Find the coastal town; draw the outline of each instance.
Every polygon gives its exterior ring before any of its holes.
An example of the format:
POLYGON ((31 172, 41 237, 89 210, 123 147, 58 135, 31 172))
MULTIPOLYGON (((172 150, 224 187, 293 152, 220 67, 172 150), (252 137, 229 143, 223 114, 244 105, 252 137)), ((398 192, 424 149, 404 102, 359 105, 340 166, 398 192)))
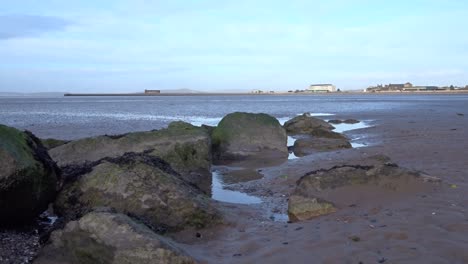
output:
MULTIPOLYGON (((392 84, 392 83, 384 85, 383 84, 379 84, 375 86, 371 86, 362 90, 355 90, 351 91, 352 92, 363 92, 367 93, 384 92, 458 92, 468 92, 468 84, 464 87, 456 86, 452 85, 446 86, 422 85, 414 85, 409 82, 402 84, 392 84)), ((331 93, 342 92, 341 89, 332 84, 311 84, 306 89, 298 90, 300 89, 287 91, 287 93, 299 94, 320 93, 331 93)), ((259 90, 252 90, 251 93, 254 94, 273 94, 278 93, 283 94, 284 92, 269 91, 259 90)), ((349 92, 349 90, 342 90, 345 92, 349 92)))

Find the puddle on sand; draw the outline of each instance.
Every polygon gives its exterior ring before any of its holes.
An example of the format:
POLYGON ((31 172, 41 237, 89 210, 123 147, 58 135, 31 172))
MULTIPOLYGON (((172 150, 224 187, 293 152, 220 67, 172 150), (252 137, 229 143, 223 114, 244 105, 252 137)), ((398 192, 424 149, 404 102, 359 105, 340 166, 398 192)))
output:
POLYGON ((220 201, 229 203, 246 204, 258 204, 263 202, 260 198, 243 193, 238 191, 228 190, 224 188, 227 184, 223 180, 223 175, 220 171, 214 170, 212 173, 212 199, 220 201))
POLYGON ((361 122, 353 124, 348 124, 344 123, 338 124, 332 124, 335 128, 333 131, 335 132, 342 133, 346 131, 354 130, 359 129, 371 127, 370 126, 368 122, 369 121, 361 121, 361 122))
POLYGON ((289 216, 287 214, 277 213, 272 213, 270 217, 269 217, 272 221, 279 222, 288 222, 289 220, 289 216))
MULTIPOLYGON (((336 132, 341 133, 348 131, 354 130, 371 127, 369 124, 370 121, 361 121, 361 122, 353 124, 348 124, 344 123, 338 124, 331 124, 336 128, 332 131, 336 132)), ((350 141, 352 148, 359 148, 366 147, 367 145, 363 143, 358 143, 353 141, 355 141, 363 138, 355 138, 350 141)), ((289 136, 288 135, 287 142, 287 146, 289 147, 293 146, 295 142, 297 139, 293 137, 289 136)), ((293 151, 289 152, 288 160, 291 160, 299 158, 295 155, 293 151)))
MULTIPOLYGON (((371 121, 361 121, 361 122, 353 124, 347 124, 343 123, 339 124, 332 124, 335 128, 333 131, 341 133, 348 131, 366 128, 371 127, 370 122, 371 121)), ((362 137, 360 138, 355 138, 350 141, 352 148, 358 148, 367 147, 367 144, 355 142, 356 141, 362 139, 362 137)))

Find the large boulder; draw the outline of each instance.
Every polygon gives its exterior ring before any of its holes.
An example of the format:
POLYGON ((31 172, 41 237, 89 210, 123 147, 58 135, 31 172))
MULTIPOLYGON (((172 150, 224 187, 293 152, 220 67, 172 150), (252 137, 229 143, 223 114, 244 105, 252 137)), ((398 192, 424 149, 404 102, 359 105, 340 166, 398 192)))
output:
POLYGON ((417 171, 412 171, 398 166, 390 162, 388 158, 383 156, 372 157, 365 161, 366 165, 342 165, 333 167, 329 169, 322 169, 310 172, 305 175, 298 180, 296 188, 291 195, 288 202, 288 213, 291 220, 296 221, 305 220, 337 211, 339 207, 334 199, 340 199, 349 204, 355 202, 354 199, 359 200, 367 200, 382 192, 387 192, 394 193, 398 196, 405 192, 411 192, 421 189, 424 182, 436 182, 440 180, 417 171), (370 191, 370 195, 365 193, 370 191), (328 199, 334 197, 331 201, 328 199))
POLYGON ((261 113, 258 114, 237 112, 226 115, 212 132, 212 141, 215 160, 219 162, 241 160, 249 158, 285 158, 288 156, 287 143, 287 136, 285 131, 277 119, 269 115, 261 113))
POLYGON ((327 130, 331 130, 335 128, 332 125, 321 119, 312 117, 309 113, 304 113, 304 114, 293 118, 285 123, 284 126, 288 134, 311 134, 314 130, 318 129, 327 130))
POLYGON ((24 132, 0 124, 0 224, 18 223, 30 220, 47 209, 48 204, 54 200, 58 187, 59 173, 57 168, 38 138, 28 131, 24 132))
POLYGON ((86 215, 77 221, 69 222, 64 229, 53 232, 50 239, 50 243, 43 248, 34 262, 36 264, 84 264, 88 263, 115 264, 145 263, 172 264, 190 264, 196 262, 175 246, 174 243, 167 239, 154 233, 147 227, 134 221, 125 215, 106 212, 94 212, 86 215))
POLYGON ((161 158, 170 163, 171 167, 180 174, 183 179, 190 183, 195 185, 207 193, 209 193, 211 182, 211 142, 209 134, 207 130, 200 127, 196 127, 184 122, 172 122, 168 128, 154 131, 130 133, 119 136, 101 136, 73 141, 50 150, 51 156, 63 170, 69 167, 79 166, 88 162, 95 162, 107 157, 114 158, 121 156, 125 153, 129 152, 138 153, 145 153, 148 155, 161 158))
POLYGON ((293 147, 294 153, 297 156, 303 156, 312 154, 317 152, 330 151, 351 148, 352 146, 347 139, 339 138, 302 138, 296 140, 293 147))
POLYGON ((69 171, 65 170, 64 173, 68 175, 68 182, 59 194, 55 203, 55 212, 68 220, 74 220, 99 207, 109 207, 119 212, 131 215, 139 219, 156 230, 165 231, 177 231, 187 227, 200 228, 218 223, 221 218, 216 210, 211 206, 210 199, 199 190, 181 179, 179 174, 165 161, 153 156, 145 154, 127 153, 117 158, 105 158, 95 162, 85 164, 81 167, 74 167, 69 171))

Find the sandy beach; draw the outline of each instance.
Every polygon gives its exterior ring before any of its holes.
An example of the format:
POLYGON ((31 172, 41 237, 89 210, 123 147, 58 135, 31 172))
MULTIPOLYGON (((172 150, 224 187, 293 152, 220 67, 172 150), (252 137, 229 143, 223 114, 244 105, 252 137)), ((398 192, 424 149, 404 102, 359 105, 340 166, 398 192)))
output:
POLYGON ((402 112, 397 109, 386 114, 375 115, 371 112, 350 116, 337 116, 337 118, 355 118, 363 120, 374 120, 370 128, 350 131, 348 135, 365 135, 368 147, 316 154, 290 161, 283 165, 260 169, 265 178, 234 185, 233 188, 261 197, 265 202, 258 205, 219 205, 228 214, 229 226, 201 232, 201 239, 187 233, 175 238, 181 241, 179 245, 202 263, 468 263, 468 231, 467 164, 468 134, 468 108, 461 102, 457 105, 439 105, 433 109, 416 109, 410 112, 402 112), (285 218, 277 216, 286 213, 287 200, 295 185, 296 180, 307 172, 340 164, 361 164, 365 158, 377 154, 384 154, 401 166, 441 178, 442 183, 424 188, 410 188, 397 194, 374 191, 364 191, 362 196, 348 202, 344 201, 336 213, 297 223, 287 223, 285 218), (353 241, 350 237, 359 237, 359 241, 353 241))
MULTIPOLYGON (((299 158, 271 162, 249 160, 236 164, 212 166, 213 175, 223 176, 224 184, 212 181, 212 194, 215 199, 215 190, 235 192, 237 200, 227 199, 233 203, 214 200, 210 202, 222 215, 224 219, 222 224, 199 230, 187 227, 182 231, 163 234, 172 239, 175 246, 199 263, 437 263, 468 263, 468 211, 467 184, 468 108, 463 97, 443 97, 433 101, 431 97, 415 97, 408 101, 390 100, 393 105, 406 104, 405 107, 371 109, 347 113, 344 108, 334 116, 322 116, 321 119, 355 119, 363 121, 365 127, 343 132, 359 147, 335 151, 319 152, 299 158), (388 156, 398 166, 441 180, 435 184, 401 180, 395 183, 400 187, 394 190, 378 188, 372 185, 344 187, 322 193, 322 197, 333 202, 337 208, 337 212, 304 221, 294 222, 288 218, 288 200, 295 189, 297 181, 305 174, 342 165, 357 166, 367 166, 370 156, 388 156), (424 104, 417 101, 425 99, 424 104)), ((32 261, 48 237, 31 225, 27 230, 3 230, 0 234, 0 260, 6 263, 27 263, 32 261)), ((52 129, 42 133, 59 133, 52 129)))

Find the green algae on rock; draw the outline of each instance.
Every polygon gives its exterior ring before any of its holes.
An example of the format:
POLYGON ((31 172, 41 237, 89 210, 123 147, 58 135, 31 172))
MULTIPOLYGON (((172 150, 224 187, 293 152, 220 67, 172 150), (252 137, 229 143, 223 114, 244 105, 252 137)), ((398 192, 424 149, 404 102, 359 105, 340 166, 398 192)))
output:
POLYGON ((0 224, 19 223, 30 220, 45 210, 50 202, 55 198, 59 183, 59 171, 38 138, 28 131, 24 132, 0 124, 0 224))
POLYGON ((315 130, 319 129, 326 130, 331 130, 335 128, 325 121, 321 119, 313 117, 308 113, 304 113, 303 115, 297 116, 286 122, 285 121, 284 127, 288 134, 311 134, 315 130))
POLYGON ((107 212, 93 212, 84 216, 79 220, 70 222, 61 230, 54 231, 51 236, 51 242, 42 249, 34 263, 39 264, 48 264, 52 263, 69 264, 81 263, 124 264, 136 263, 187 264, 195 263, 195 261, 182 251, 170 240, 154 233, 147 227, 139 223, 124 215, 107 212))
POLYGON ((78 175, 73 175, 73 180, 68 183, 60 193, 55 203, 56 212, 69 220, 76 219, 98 207, 110 207, 119 212, 134 216, 156 230, 163 231, 177 231, 187 227, 200 228, 213 225, 222 221, 218 212, 210 205, 210 199, 198 189, 180 179, 179 175, 168 163, 161 159, 147 154, 127 153, 117 158, 105 158, 97 162, 85 164, 80 168, 71 168, 71 172, 79 172, 78 175))
POLYGON ((251 113, 236 112, 227 115, 221 120, 217 127, 213 130, 212 135, 213 153, 216 161, 228 161, 243 160, 249 158, 262 158, 266 157, 277 158, 283 158, 288 156, 287 143, 287 136, 285 131, 277 119, 269 115, 261 113, 257 114, 251 113))
POLYGON ((127 152, 142 153, 161 158, 170 163, 172 168, 179 173, 181 178, 190 183, 195 185, 206 193, 209 193, 211 181, 211 142, 209 134, 207 130, 184 122, 173 122, 165 129, 143 132, 138 132, 117 136, 101 136, 74 141, 50 150, 50 154, 60 167, 75 166, 89 162, 95 162, 107 157, 113 158, 121 156, 127 152))

